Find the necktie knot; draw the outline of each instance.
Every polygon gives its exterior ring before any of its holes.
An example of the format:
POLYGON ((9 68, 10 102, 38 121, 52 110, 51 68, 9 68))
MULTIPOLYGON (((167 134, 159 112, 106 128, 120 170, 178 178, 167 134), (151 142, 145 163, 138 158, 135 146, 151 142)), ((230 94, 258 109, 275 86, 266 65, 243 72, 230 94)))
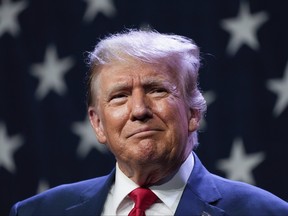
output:
POLYGON ((129 214, 129 216, 144 216, 145 214, 145 210, 149 208, 153 203, 155 203, 158 198, 150 189, 140 187, 135 189, 129 193, 129 197, 133 200, 135 204, 134 207, 129 214))

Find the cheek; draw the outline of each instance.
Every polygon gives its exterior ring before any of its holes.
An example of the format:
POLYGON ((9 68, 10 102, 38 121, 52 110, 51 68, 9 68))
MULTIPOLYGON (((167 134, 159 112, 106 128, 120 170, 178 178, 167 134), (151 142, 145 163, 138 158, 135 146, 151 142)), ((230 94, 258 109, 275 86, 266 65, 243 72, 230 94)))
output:
POLYGON ((162 111, 166 115, 162 117, 166 120, 166 124, 171 128, 170 132, 175 135, 171 135, 175 138, 173 139, 181 139, 178 141, 183 142, 183 137, 185 139, 186 136, 188 136, 189 127, 188 122, 188 114, 184 104, 180 101, 176 99, 171 99, 167 105, 162 111))
POLYGON ((182 123, 188 119, 187 113, 184 105, 179 99, 171 98, 167 98, 167 100, 162 103, 158 103, 155 107, 156 112, 159 113, 159 114, 163 120, 168 120, 174 122, 175 124, 177 123, 182 123))
POLYGON ((160 114, 164 117, 169 118, 169 117, 173 111, 174 110, 173 101, 172 101, 167 98, 166 99, 161 101, 156 101, 154 104, 154 108, 153 106, 154 111, 160 114))
POLYGON ((116 109, 112 108, 111 109, 107 109, 107 111, 106 115, 110 118, 115 120, 116 121, 120 121, 126 118, 127 118, 128 112, 127 113, 127 108, 128 107, 124 106, 116 109))
POLYGON ((117 109, 109 108, 105 109, 104 118, 103 125, 105 129, 107 132, 107 136, 115 134, 119 134, 124 126, 129 116, 126 107, 122 107, 120 108, 118 107, 117 109), (113 131, 112 133, 110 132, 113 131))

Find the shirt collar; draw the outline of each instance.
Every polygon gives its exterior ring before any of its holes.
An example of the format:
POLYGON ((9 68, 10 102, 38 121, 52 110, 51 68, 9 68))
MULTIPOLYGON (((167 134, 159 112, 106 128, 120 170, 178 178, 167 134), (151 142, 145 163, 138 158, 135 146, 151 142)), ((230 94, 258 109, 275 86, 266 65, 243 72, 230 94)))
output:
MULTIPOLYGON (((190 154, 173 177, 166 182, 160 185, 156 185, 149 187, 158 197, 164 204, 174 212, 176 209, 182 194, 185 186, 192 171, 194 166, 194 157, 192 153, 190 154)), ((114 195, 112 199, 114 204, 116 208, 115 209, 119 206, 123 199, 125 199, 128 194, 139 186, 125 175, 120 169, 117 162, 116 165, 115 183, 111 190, 114 195)))
POLYGON ((122 201, 130 192, 138 187, 140 187, 139 186, 125 175, 120 169, 118 163, 116 163, 116 166, 115 183, 113 187, 114 188, 111 188, 113 196, 113 204, 114 204, 116 208, 115 208, 116 210, 122 201))
POLYGON ((187 182, 190 175, 193 169, 194 165, 194 158, 192 152, 187 158, 183 164, 181 166, 177 172, 170 180, 163 184, 159 185, 155 185, 149 188, 159 197, 159 198, 164 204, 174 212, 175 212, 187 182))

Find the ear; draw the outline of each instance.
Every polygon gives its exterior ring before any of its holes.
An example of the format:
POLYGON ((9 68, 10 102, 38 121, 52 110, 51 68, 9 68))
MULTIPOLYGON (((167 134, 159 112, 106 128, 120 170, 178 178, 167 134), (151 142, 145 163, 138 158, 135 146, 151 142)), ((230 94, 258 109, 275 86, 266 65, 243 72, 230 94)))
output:
POLYGON ((88 111, 90 122, 98 140, 100 143, 105 144, 107 140, 106 136, 104 131, 102 122, 97 112, 95 107, 90 107, 89 106, 88 111))
POLYGON ((200 112, 198 110, 194 110, 190 109, 189 116, 188 128, 189 132, 193 132, 197 130, 199 126, 200 116, 200 112))

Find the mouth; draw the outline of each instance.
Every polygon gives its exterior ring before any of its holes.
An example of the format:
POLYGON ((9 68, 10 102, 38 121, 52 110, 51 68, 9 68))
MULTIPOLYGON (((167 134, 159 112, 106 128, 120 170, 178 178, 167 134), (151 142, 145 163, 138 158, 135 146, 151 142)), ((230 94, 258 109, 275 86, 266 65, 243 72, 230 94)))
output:
POLYGON ((156 128, 150 128, 146 127, 144 128, 140 128, 133 131, 133 132, 129 134, 127 138, 129 138, 133 136, 144 136, 142 137, 148 136, 155 135, 153 134, 160 132, 158 131, 163 131, 163 130, 156 128))

